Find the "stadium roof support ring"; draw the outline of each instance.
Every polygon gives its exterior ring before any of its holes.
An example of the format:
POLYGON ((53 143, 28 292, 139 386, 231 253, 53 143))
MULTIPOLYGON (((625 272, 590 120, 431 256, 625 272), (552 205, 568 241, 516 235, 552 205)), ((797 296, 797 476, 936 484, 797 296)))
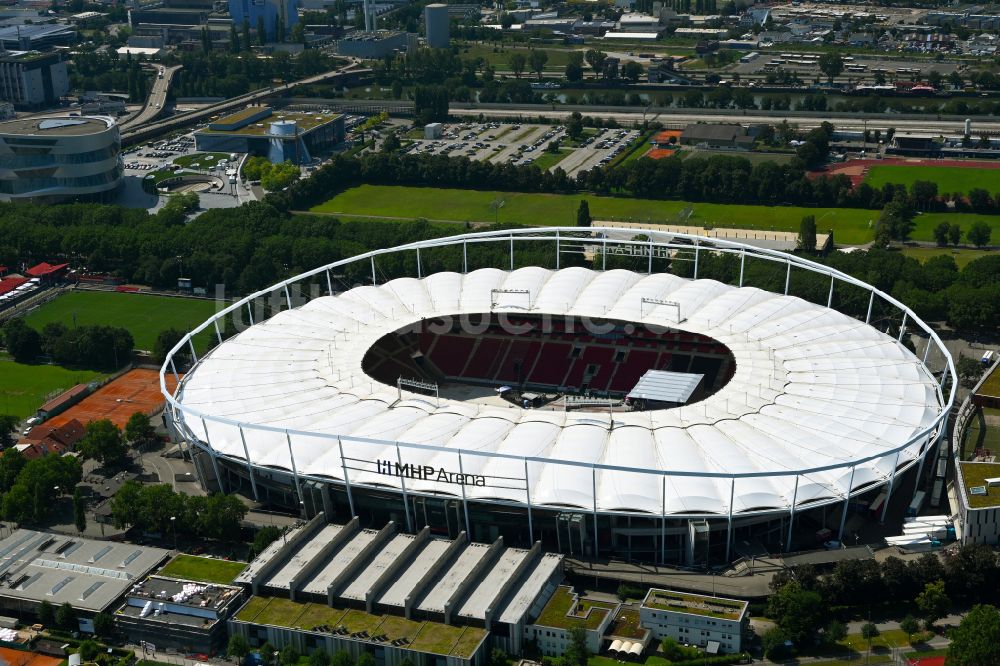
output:
POLYGON ((732 521, 734 517, 784 514, 849 501, 851 496, 891 483, 896 474, 922 462, 941 436, 956 393, 955 367, 938 335, 901 302, 858 279, 808 259, 731 241, 643 229, 642 241, 627 229, 566 227, 480 232, 380 249, 314 269, 234 302, 186 335, 169 353, 159 375, 172 425, 193 447, 252 469, 285 470, 296 479, 343 485, 355 503, 358 494, 370 490, 525 508, 561 508, 589 513, 732 521), (432 317, 486 313, 496 293, 528 291, 534 313, 628 321, 708 335, 731 348, 737 367, 730 382, 700 403, 642 413, 614 413, 614 428, 592 424, 594 413, 492 408, 444 399, 434 407, 422 396, 372 380, 360 368, 360 358, 378 337, 432 317), (786 265, 786 289, 792 268, 828 276, 831 282, 869 292, 864 320, 798 298, 743 286, 745 257, 786 265), (647 272, 517 266, 514 248, 537 242, 555 248, 554 266, 564 243, 590 239, 606 245, 643 248, 651 257, 647 272), (739 286, 652 272, 652 252, 691 249, 740 256, 739 286), (353 265, 371 269, 373 284, 318 298, 296 308, 253 313, 255 301, 353 265), (396 253, 460 246, 464 252, 455 270, 376 283, 375 258, 396 253), (164 376, 174 368, 174 355, 190 346, 194 336, 246 310, 254 323, 198 358, 172 394, 164 376), (469 244, 503 243, 511 249, 510 265, 467 272, 469 244), (906 328, 922 331, 926 344, 921 360, 901 344, 902 335, 886 335, 876 328, 903 315, 906 328), (434 479, 378 474, 377 463, 434 469, 434 479), (661 308, 643 308, 644 298, 673 302, 688 316, 678 323, 661 308), (328 339, 340 335, 347 340, 333 348, 328 339))

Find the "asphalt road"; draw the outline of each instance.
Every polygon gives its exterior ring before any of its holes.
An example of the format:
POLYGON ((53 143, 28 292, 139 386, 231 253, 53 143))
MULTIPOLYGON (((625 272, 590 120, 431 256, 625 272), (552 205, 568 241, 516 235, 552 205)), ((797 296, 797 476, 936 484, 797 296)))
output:
POLYGON ((154 120, 163 110, 166 105, 169 88, 174 74, 177 70, 181 69, 182 64, 164 68, 163 78, 155 78, 145 104, 141 111, 121 124, 121 129, 124 130, 134 126, 140 126, 154 120))

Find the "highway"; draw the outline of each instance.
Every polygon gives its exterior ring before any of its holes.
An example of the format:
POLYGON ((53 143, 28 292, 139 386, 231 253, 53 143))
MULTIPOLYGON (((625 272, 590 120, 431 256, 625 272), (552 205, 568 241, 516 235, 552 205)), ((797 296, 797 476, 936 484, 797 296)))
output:
POLYGON ((363 76, 370 73, 370 69, 358 68, 357 64, 352 62, 344 67, 281 85, 261 89, 206 106, 201 109, 173 116, 164 120, 143 124, 131 124, 122 130, 122 144, 126 146, 158 136, 179 128, 205 120, 220 113, 240 109, 268 98, 291 91, 299 87, 342 77, 350 77, 363 76))
POLYGON ((157 78, 153 78, 153 84, 143 108, 133 116, 120 123, 120 127, 123 132, 132 127, 141 126, 152 121, 161 114, 166 106, 169 88, 175 72, 182 68, 182 64, 164 68, 164 73, 162 79, 158 75, 161 66, 156 66, 157 78))
MULTIPOLYGON (((681 129, 687 124, 701 122, 711 123, 776 124, 786 120, 801 129, 812 129, 827 120, 840 129, 879 130, 883 132, 891 127, 904 134, 927 134, 935 136, 942 134, 963 135, 966 116, 939 116, 931 114, 873 114, 838 112, 780 111, 702 109, 668 109, 648 107, 529 104, 481 104, 452 102, 449 107, 449 114, 455 117, 477 117, 481 114, 496 119, 513 118, 528 122, 539 117, 564 120, 575 110, 582 114, 605 119, 613 118, 622 125, 630 125, 643 120, 661 122, 666 128, 681 129)), ((368 112, 387 111, 391 113, 412 115, 413 103, 408 101, 378 100, 313 99, 308 101, 333 107, 354 108, 368 112)), ((977 138, 981 132, 1000 133, 1000 120, 994 117, 972 116, 972 135, 977 138)))

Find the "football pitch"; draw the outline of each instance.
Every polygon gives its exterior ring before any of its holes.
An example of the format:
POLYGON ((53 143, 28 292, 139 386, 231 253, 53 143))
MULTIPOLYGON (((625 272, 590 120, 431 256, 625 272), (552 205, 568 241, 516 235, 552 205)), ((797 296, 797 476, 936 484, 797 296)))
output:
POLYGON ((836 208, 808 208, 792 206, 758 206, 703 203, 691 204, 683 201, 601 196, 585 193, 566 195, 397 186, 362 185, 347 190, 313 208, 311 212, 345 215, 364 215, 398 219, 426 218, 430 220, 491 223, 495 221, 511 222, 532 226, 575 226, 577 208, 581 200, 587 200, 593 220, 625 221, 797 232, 803 216, 814 215, 821 233, 833 228, 836 242, 858 245, 871 239, 870 221, 877 219, 878 211, 836 208), (504 204, 497 210, 499 201, 504 204))
POLYGON ((974 188, 981 188, 993 195, 1000 190, 1000 169, 990 168, 934 166, 877 165, 870 168, 864 182, 879 190, 885 183, 903 184, 909 188, 916 181, 931 181, 937 184, 939 193, 965 193, 974 188))
MULTIPOLYGON (((136 349, 151 351, 160 332, 172 328, 187 332, 216 313, 216 304, 213 300, 101 291, 71 291, 52 300, 27 315, 26 322, 37 330, 52 322, 59 322, 68 327, 75 325, 106 325, 125 328, 133 335, 136 349)), ((208 330, 199 335, 197 347, 201 349, 207 348, 208 330)))

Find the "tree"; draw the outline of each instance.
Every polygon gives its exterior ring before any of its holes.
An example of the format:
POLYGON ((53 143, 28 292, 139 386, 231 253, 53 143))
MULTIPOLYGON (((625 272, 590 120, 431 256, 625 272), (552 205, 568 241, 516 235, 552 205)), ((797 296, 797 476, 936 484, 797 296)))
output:
POLYGON ((501 26, 503 30, 507 30, 511 28, 514 22, 513 16, 506 12, 504 12, 501 17, 501 26))
POLYGON ((815 591, 803 589, 799 582, 795 581, 786 584, 770 597, 768 605, 768 614, 795 644, 804 644, 815 636, 823 621, 827 612, 826 606, 821 595, 815 591))
POLYGON ((502 648, 495 647, 490 651, 488 666, 508 666, 510 662, 510 657, 502 648))
POLYGON ((641 64, 635 61, 630 60, 623 65, 622 73, 623 77, 633 83, 637 83, 644 73, 644 70, 641 64))
POLYGON ((529 54, 529 58, 531 70, 535 72, 538 78, 541 79, 544 68, 549 58, 548 52, 541 49, 532 49, 529 54))
POLYGON ((945 221, 938 224, 933 230, 933 235, 936 243, 939 247, 943 247, 947 246, 948 242, 949 231, 951 227, 950 223, 945 221))
POLYGON ((583 57, 594 71, 595 75, 600 73, 601 69, 604 65, 604 61, 608 59, 608 55, 603 51, 599 51, 596 49, 588 49, 583 57))
POLYGON ((828 624, 824 633, 824 637, 828 643, 835 643, 847 637, 847 626, 838 620, 834 619, 828 624))
POLYGON ((789 656, 789 651, 785 644, 790 640, 785 631, 778 626, 774 626, 764 632, 761 638, 762 646, 766 658, 773 660, 781 660, 789 656))
POLYGON ((65 630, 75 630, 77 627, 77 619, 76 612, 69 602, 65 602, 57 609, 55 616, 55 620, 58 626, 65 630))
POLYGON ((800 224, 800 228, 797 240, 797 250, 811 253, 815 251, 817 230, 816 221, 814 215, 803 216, 800 224))
POLYGON ((235 24, 230 24, 230 52, 235 54, 241 52, 240 40, 239 36, 236 30, 235 24))
POLYGON ((989 224, 983 221, 977 221, 971 225, 966 235, 968 241, 974 244, 977 248, 981 248, 990 244, 991 234, 991 228, 989 224))
POLYGON ((297 648, 292 644, 287 644, 281 649, 279 661, 282 666, 293 666, 298 662, 301 655, 297 648))
POLYGON ((0 448, 6 449, 14 444, 14 434, 16 433, 18 424, 20 419, 14 415, 4 414, 0 414, 0 448))
POLYGON ((94 633, 98 636, 104 638, 110 637, 114 635, 116 629, 114 619, 109 613, 101 612, 93 617, 94 633))
POLYGON ((14 360, 20 363, 30 363, 35 361, 42 351, 42 339, 38 332, 29 326, 20 318, 11 318, 2 328, 4 345, 14 360))
POLYGON ((343 650, 339 650, 332 655, 330 662, 330 666, 356 666, 353 657, 347 652, 343 650))
POLYGON ((519 79, 525 68, 527 60, 524 54, 519 52, 514 52, 510 57, 509 62, 511 69, 515 76, 515 78, 519 79))
POLYGON ((83 661, 90 662, 94 662, 94 661, 100 652, 101 648, 97 642, 91 639, 88 639, 81 642, 79 646, 79 654, 83 661))
POLYGON ((950 600, 945 591, 945 584, 943 580, 938 580, 934 582, 926 584, 924 589, 916 598, 916 604, 925 620, 930 624, 947 615, 950 607, 950 600))
POLYGON ((586 630, 580 625, 576 624, 569 629, 569 643, 564 653, 562 662, 564 666, 587 666, 590 654, 587 644, 586 630))
POLYGON ((587 200, 581 200, 577 212, 577 220, 576 225, 579 227, 590 227, 592 222, 592 221, 587 200))
POLYGON ((580 58, 579 53, 570 53, 569 61, 565 67, 564 74, 568 82, 579 82, 583 77, 582 59, 580 58))
POLYGON ((127 448, 122 437, 121 430, 108 419, 98 419, 87 424, 85 434, 82 440, 78 443, 77 448, 84 456, 100 461, 103 466, 108 467, 123 464, 127 458, 127 448))
MULTIPOLYGON (((173 328, 168 328, 159 332, 154 343, 153 353, 153 357, 157 365, 162 365, 165 361, 170 350, 182 340, 185 334, 184 332, 173 328)), ((182 349, 177 353, 181 356, 186 355, 187 350, 182 349)), ((248 164, 253 158, 247 161, 248 164)))
POLYGON ((80 488, 75 488, 73 496, 74 522, 78 532, 83 533, 86 529, 87 522, 86 513, 86 501, 82 494, 80 488))
POLYGON ((300 178, 300 171, 298 166, 289 161, 281 163, 273 165, 261 178, 261 184, 264 189, 270 191, 280 191, 287 187, 300 178))
POLYGON ((390 132, 384 141, 382 147, 382 151, 389 153, 397 151, 402 146, 399 138, 395 132, 390 132))
POLYGON ((244 636, 234 633, 230 638, 227 647, 227 652, 228 656, 234 658, 237 663, 242 663, 243 660, 250 651, 250 645, 244 636))
POLYGON ((566 122, 566 129, 567 135, 572 139, 578 139, 583 133, 583 129, 582 116, 578 111, 574 111, 566 122))
POLYGON ((937 197, 938 193, 938 187, 936 182, 921 180, 917 180, 911 186, 911 194, 918 206, 925 210, 929 208, 937 197))
POLYGON ((155 429, 152 425, 148 416, 141 412, 136 412, 131 415, 126 424, 124 432, 125 439, 134 446, 140 447, 154 440, 156 435, 155 429))
POLYGON ((973 607, 957 627, 950 633, 951 643, 948 649, 947 662, 950 666, 995 666, 1000 663, 1000 655, 998 651, 1000 644, 1000 610, 993 606, 980 604, 973 607))
POLYGON ((318 649, 309 654, 309 666, 330 666, 330 656, 324 649, 318 649))
POLYGON ((242 26, 242 40, 241 45, 243 49, 249 50, 251 47, 251 39, 250 24, 248 20, 244 19, 242 26))
POLYGON ((818 64, 819 68, 828 78, 828 82, 832 84, 834 78, 840 75, 844 68, 844 61, 840 54, 836 52, 826 52, 819 57, 818 64))
POLYGON ((38 622, 48 628, 50 628, 53 624, 55 620, 55 612, 50 602, 43 600, 40 605, 38 611, 38 622))
POLYGON ((878 627, 872 622, 868 621, 862 625, 861 630, 862 637, 867 641, 868 651, 869 655, 871 651, 871 644, 874 638, 878 637, 880 633, 878 627))
POLYGON ((281 531, 275 526, 269 525, 262 528, 255 534, 252 546, 252 549, 255 556, 260 554, 269 545, 281 536, 281 531))
POLYGON ((376 661, 373 655, 366 651, 361 653, 355 663, 355 666, 376 666, 376 661))
POLYGON ((963 234, 961 226, 955 223, 951 223, 949 227, 948 232, 948 239, 952 245, 957 247, 960 241, 963 234))
POLYGON ((912 615, 908 615, 900 621, 900 629, 906 633, 908 638, 908 642, 912 642, 912 635, 919 630, 919 623, 912 615))

